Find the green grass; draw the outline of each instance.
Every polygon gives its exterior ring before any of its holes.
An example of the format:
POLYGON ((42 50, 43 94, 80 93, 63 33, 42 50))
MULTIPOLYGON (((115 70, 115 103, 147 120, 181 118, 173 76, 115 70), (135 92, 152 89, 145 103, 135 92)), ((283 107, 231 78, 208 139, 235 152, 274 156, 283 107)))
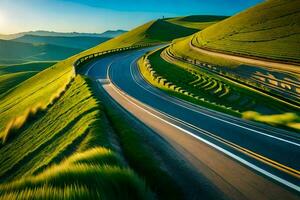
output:
POLYGON ((0 175, 1 179, 0 190, 0 199, 11 198, 15 199, 19 198, 26 199, 65 199, 63 198, 90 199, 100 198, 109 199, 152 199, 153 195, 142 180, 131 170, 125 165, 119 155, 114 151, 104 127, 103 114, 102 108, 99 102, 94 98, 90 88, 82 77, 77 76, 63 95, 51 106, 34 118, 23 127, 13 132, 9 139, 0 147, 1 157, 0 175))
POLYGON ((175 55, 182 58, 186 58, 200 60, 204 63, 207 63, 221 67, 225 67, 234 68, 239 67, 240 63, 233 61, 225 59, 212 56, 198 52, 197 52, 190 48, 189 44, 193 37, 194 36, 189 36, 184 38, 175 40, 174 41, 169 48, 170 53, 171 52, 175 55))
POLYGON ((282 0, 273 0, 271 1, 266 1, 245 11, 218 23, 196 34, 193 43, 200 47, 215 49, 227 52, 256 56, 284 61, 299 62, 300 60, 300 51, 299 47, 300 35, 300 9, 298 0, 292 0, 288 1, 282 0))
POLYGON ((160 167, 160 162, 155 159, 155 155, 149 150, 142 140, 140 135, 143 134, 140 130, 135 130, 128 125, 128 121, 124 120, 124 116, 117 111, 111 106, 110 107, 106 106, 105 109, 109 119, 117 134, 119 138, 125 157, 128 161, 130 166, 146 181, 154 192, 158 195, 158 199, 181 199, 183 198, 181 189, 179 187, 174 181, 170 175, 160 167))
POLYGON ((18 65, 16 65, 4 66, 0 67, 0 97, 4 95, 15 87, 19 84, 38 73, 38 72, 43 70, 52 65, 56 63, 54 62, 34 62, 30 63, 26 63, 18 65))
POLYGON ((290 112, 297 116, 295 119, 281 123, 269 123, 270 124, 296 128, 299 120, 297 109, 283 102, 273 98, 253 89, 220 76, 210 73, 210 72, 193 65, 176 61, 167 62, 161 57, 167 58, 168 48, 165 52, 161 49, 150 54, 146 60, 140 59, 139 64, 140 68, 143 75, 150 83, 168 93, 172 95, 203 106, 237 116, 244 116, 246 111, 256 111, 266 116, 262 122, 268 123, 266 118, 275 118, 271 116, 275 116, 281 113, 286 113, 290 112))
POLYGON ((168 19, 166 21, 182 26, 189 28, 195 29, 202 30, 218 22, 227 18, 228 17, 223 16, 219 16, 201 15, 193 15, 191 16, 179 17, 168 19))

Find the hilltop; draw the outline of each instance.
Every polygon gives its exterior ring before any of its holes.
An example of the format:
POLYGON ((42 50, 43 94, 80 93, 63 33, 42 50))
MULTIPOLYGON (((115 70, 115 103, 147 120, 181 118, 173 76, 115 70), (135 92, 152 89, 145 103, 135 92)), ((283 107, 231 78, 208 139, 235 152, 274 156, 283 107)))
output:
POLYGON ((168 19, 167 21, 178 25, 190 28, 199 29, 197 30, 202 30, 218 22, 227 18, 228 18, 227 16, 223 16, 207 15, 192 15, 190 16, 179 17, 168 19))
POLYGON ((283 61, 296 62, 300 63, 300 8, 298 0, 274 0, 270 1, 266 1, 234 16, 212 26, 194 35, 193 44, 198 47, 205 48, 232 53, 237 54, 254 56, 283 61))

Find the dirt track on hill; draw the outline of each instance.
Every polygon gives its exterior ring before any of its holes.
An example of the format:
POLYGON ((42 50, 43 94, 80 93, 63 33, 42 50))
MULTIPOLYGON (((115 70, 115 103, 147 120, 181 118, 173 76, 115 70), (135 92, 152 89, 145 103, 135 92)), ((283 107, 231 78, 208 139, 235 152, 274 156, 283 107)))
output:
POLYGON ((259 58, 254 58, 246 57, 224 53, 219 52, 205 49, 197 47, 190 43, 190 48, 198 52, 212 56, 216 56, 217 57, 236 61, 242 63, 252 65, 265 67, 274 70, 289 72, 297 74, 298 77, 300 77, 300 66, 292 64, 283 63, 265 60, 263 60, 259 58))

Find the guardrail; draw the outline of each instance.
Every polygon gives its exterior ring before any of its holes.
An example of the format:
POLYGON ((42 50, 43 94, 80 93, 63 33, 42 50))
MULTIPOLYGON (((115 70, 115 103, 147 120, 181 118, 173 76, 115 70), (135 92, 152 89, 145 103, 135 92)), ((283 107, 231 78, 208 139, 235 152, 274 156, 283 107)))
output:
POLYGON ((73 65, 75 73, 76 74, 77 74, 77 70, 83 65, 90 61, 91 60, 102 56, 106 56, 117 52, 125 51, 142 48, 147 47, 153 46, 156 44, 146 44, 144 45, 135 45, 121 48, 117 48, 95 53, 89 54, 85 56, 81 57, 74 62, 73 65))

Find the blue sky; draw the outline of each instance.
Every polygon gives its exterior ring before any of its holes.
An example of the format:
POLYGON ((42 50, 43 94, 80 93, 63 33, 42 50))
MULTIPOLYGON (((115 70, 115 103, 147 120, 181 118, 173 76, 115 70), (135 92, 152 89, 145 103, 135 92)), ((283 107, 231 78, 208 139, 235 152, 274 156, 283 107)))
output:
POLYGON ((67 32, 77 31, 78 32, 95 32, 99 33, 109 29, 124 29, 128 30, 146 22, 163 16, 167 17, 200 14, 228 15, 232 15, 258 3, 263 0, 151 0, 70 0, 0 0, 0 32, 5 34, 33 30, 47 30, 67 32))

